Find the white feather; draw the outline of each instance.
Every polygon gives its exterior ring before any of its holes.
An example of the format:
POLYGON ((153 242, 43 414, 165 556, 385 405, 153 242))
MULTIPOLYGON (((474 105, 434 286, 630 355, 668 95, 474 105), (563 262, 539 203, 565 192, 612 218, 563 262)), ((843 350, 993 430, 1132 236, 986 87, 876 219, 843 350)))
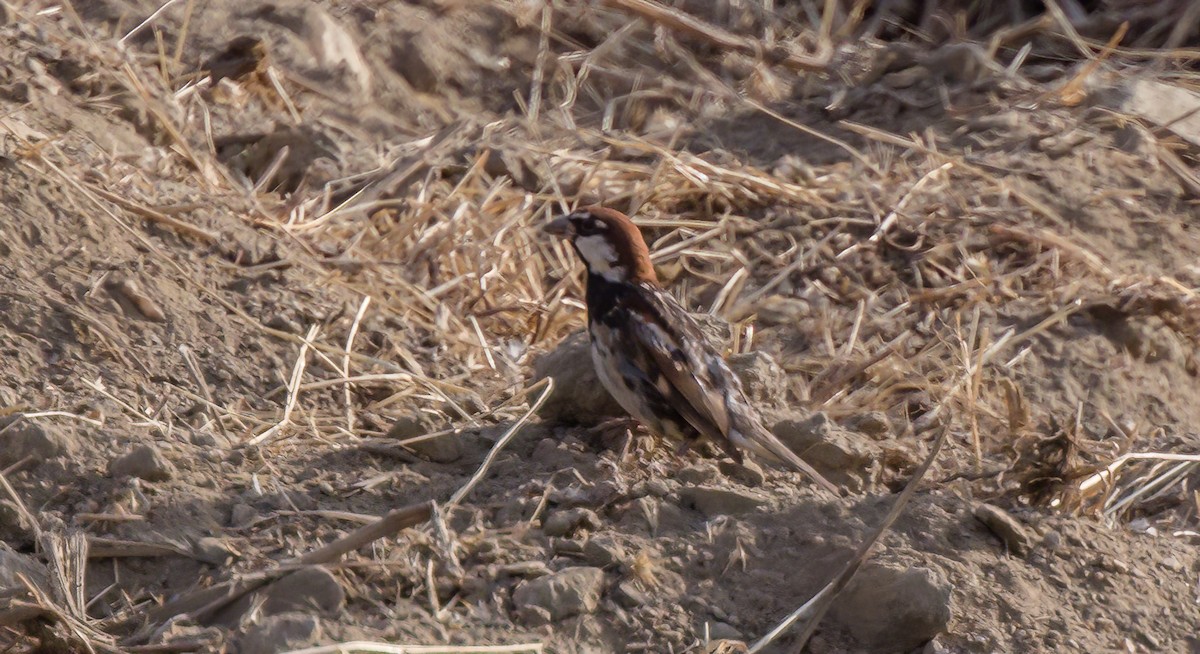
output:
POLYGON ((617 266, 618 256, 615 250, 607 238, 601 235, 577 237, 574 242, 579 253, 586 263, 590 271, 601 276, 610 281, 624 281, 626 277, 626 272, 623 266, 617 266))

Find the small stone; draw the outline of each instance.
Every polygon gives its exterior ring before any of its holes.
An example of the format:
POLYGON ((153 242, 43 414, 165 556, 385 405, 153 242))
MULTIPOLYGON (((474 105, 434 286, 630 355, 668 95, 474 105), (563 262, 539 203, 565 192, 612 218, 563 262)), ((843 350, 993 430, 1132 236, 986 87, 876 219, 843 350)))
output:
POLYGON ((405 440, 425 435, 437 431, 439 422, 433 415, 425 412, 418 412, 402 416, 395 420, 387 433, 388 438, 399 440, 405 440))
POLYGON ((283 577, 266 588, 263 592, 264 600, 261 610, 266 614, 276 614, 294 611, 332 613, 341 609, 345 601, 345 593, 336 577, 325 568, 318 566, 313 566, 296 571, 283 577))
POLYGON ((982 503, 975 507, 974 516, 1003 542, 1008 551, 1020 556, 1024 555, 1028 550, 1031 539, 1027 530, 1016 518, 1006 511, 996 506, 982 503))
POLYGON ((553 620, 551 612, 545 607, 533 605, 521 606, 517 611, 518 617, 521 622, 529 626, 534 627, 550 624, 553 620))
POLYGON ((0 588, 7 589, 24 589, 25 585, 21 578, 24 577, 36 586, 43 589, 49 589, 50 585, 46 567, 35 559, 27 555, 16 552, 6 543, 0 541, 0 588))
POLYGON ((772 430, 779 439, 834 484, 859 492, 878 477, 880 468, 879 461, 882 457, 882 450, 877 444, 857 433, 838 428, 823 412, 818 412, 803 420, 788 419, 778 422, 772 430))
POLYGON ((257 624, 250 626, 238 641, 238 653, 243 654, 274 654, 301 648, 315 644, 321 638, 321 626, 318 617, 309 614, 297 612, 289 612, 276 615, 267 616, 257 624))
POLYGON ((583 543, 579 541, 565 538, 552 538, 550 544, 551 552, 556 556, 581 557, 583 554, 583 543))
POLYGON ((872 411, 866 413, 858 414, 850 417, 845 423, 847 428, 867 435, 877 440, 887 439, 891 432, 891 424, 886 413, 879 411, 872 411))
POLYGON ((656 497, 665 497, 671 493, 671 486, 665 481, 661 479, 651 479, 646 482, 645 485, 646 494, 656 497))
POLYGON ((175 471, 174 467, 154 446, 144 444, 136 446, 129 452, 123 456, 112 461, 109 466, 109 475, 114 478, 127 477, 134 477, 153 482, 160 481, 165 481, 171 478, 175 471))
POLYGON ((623 546, 610 535, 597 535, 590 538, 584 546, 582 554, 586 562, 592 565, 603 568, 624 566, 628 558, 627 554, 623 546))
POLYGON ((590 346, 586 332, 580 332, 567 338, 555 349, 539 357, 534 363, 534 382, 549 377, 554 377, 555 388, 539 411, 539 415, 545 420, 575 424, 597 424, 609 418, 626 415, 624 411, 609 394, 600 382, 591 359, 590 346))
POLYGON ((1041 543, 1043 547, 1050 551, 1055 551, 1061 548, 1063 541, 1062 536, 1058 531, 1050 530, 1043 537, 1041 543))
POLYGON ((639 589, 637 583, 632 580, 623 580, 617 584, 614 595, 618 602, 626 608, 635 608, 649 603, 651 599, 648 594, 639 589))
POLYGON ((550 575, 526 582, 517 587, 513 594, 513 600, 522 618, 528 617, 530 610, 543 609, 549 613, 549 620, 556 621, 571 616, 593 612, 598 606, 605 575, 601 569, 593 567, 571 567, 550 575))
POLYGON ((0 441, 3 445, 0 449, 0 467, 6 467, 28 457, 36 464, 75 451, 75 443, 65 431, 56 427, 48 427, 17 417, 0 419, 0 441), (13 420, 20 420, 15 425, 13 420))
POLYGON ((451 463, 463 457, 462 434, 447 434, 431 438, 420 438, 442 430, 447 424, 438 417, 427 412, 417 412, 410 415, 402 416, 395 421, 387 433, 387 437, 406 442, 403 445, 418 454, 436 463, 451 463))
POLYGON ((708 622, 708 637, 712 640, 729 640, 740 641, 744 639, 743 634, 737 629, 727 623, 717 620, 708 622))
POLYGON ((732 370, 738 375, 748 396, 758 404, 779 405, 785 403, 788 385, 786 373, 773 357, 764 352, 754 351, 746 353, 729 356, 727 362, 732 370))
POLYGON ((553 512, 543 523, 542 529, 544 534, 551 537, 563 537, 568 536, 579 529, 596 530, 600 525, 600 519, 594 511, 584 508, 576 508, 553 512))
POLYGON ((869 564, 862 569, 842 594, 837 597, 831 612, 833 618, 844 626, 857 641, 870 651, 903 652, 911 651, 945 631, 951 616, 951 599, 950 586, 928 569, 915 568, 909 569, 869 564))
POLYGON ((206 563, 219 566, 223 566, 229 563, 233 559, 234 555, 233 551, 225 541, 221 539, 213 537, 202 537, 196 541, 193 547, 193 552, 198 559, 206 563))
POLYGON ((495 567, 495 576, 524 577, 531 578, 542 577, 551 573, 544 561, 525 561, 499 565, 495 567))
POLYGON ((724 475, 747 486, 754 487, 761 486, 765 481, 765 476, 761 468, 757 464, 747 459, 741 465, 731 460, 723 460, 719 462, 718 467, 719 471, 724 475))
POLYGON ((697 510, 709 517, 720 515, 735 515, 747 513, 767 504, 767 499, 753 492, 706 486, 694 486, 681 489, 679 494, 681 503, 684 507, 697 510))
POLYGON ((453 393, 449 396, 448 401, 443 403, 443 411, 449 415, 459 415, 460 410, 470 415, 476 415, 487 410, 487 405, 479 394, 473 391, 466 390, 453 393))
POLYGON ((675 475, 675 479, 682 483, 696 485, 707 483, 715 477, 715 472, 711 466, 699 465, 695 465, 677 471, 675 475))
POLYGON ((250 525, 258 519, 260 514, 255 508, 247 504, 240 503, 234 505, 231 510, 230 519, 230 526, 235 527, 245 527, 250 525))

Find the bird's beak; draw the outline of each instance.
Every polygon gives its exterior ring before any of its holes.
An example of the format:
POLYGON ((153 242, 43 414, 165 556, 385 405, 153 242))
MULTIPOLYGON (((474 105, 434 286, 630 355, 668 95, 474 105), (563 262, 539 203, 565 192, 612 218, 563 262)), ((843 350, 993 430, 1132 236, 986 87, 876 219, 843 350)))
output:
POLYGON ((570 237, 573 233, 573 227, 568 216, 559 216, 543 226, 543 232, 552 235, 560 237, 570 237))

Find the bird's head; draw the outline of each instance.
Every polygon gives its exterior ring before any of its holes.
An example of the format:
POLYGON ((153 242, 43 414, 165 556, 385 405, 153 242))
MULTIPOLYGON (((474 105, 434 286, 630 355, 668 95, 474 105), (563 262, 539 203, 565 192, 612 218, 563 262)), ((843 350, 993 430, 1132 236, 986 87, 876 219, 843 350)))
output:
POLYGON ((543 227, 545 232, 568 240, 582 259, 589 273, 603 278, 611 282, 647 282, 657 285, 657 279, 651 262, 648 248, 640 232, 629 217, 618 211, 597 205, 593 205, 555 218, 543 227))

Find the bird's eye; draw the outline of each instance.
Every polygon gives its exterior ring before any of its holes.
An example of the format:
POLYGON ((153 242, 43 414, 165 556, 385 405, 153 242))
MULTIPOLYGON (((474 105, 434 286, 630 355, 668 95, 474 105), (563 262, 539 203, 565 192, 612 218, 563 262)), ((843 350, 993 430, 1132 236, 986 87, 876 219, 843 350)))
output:
POLYGON ((576 231, 579 236, 590 236, 598 234, 602 232, 604 228, 603 223, 593 218, 586 218, 577 222, 576 231))

